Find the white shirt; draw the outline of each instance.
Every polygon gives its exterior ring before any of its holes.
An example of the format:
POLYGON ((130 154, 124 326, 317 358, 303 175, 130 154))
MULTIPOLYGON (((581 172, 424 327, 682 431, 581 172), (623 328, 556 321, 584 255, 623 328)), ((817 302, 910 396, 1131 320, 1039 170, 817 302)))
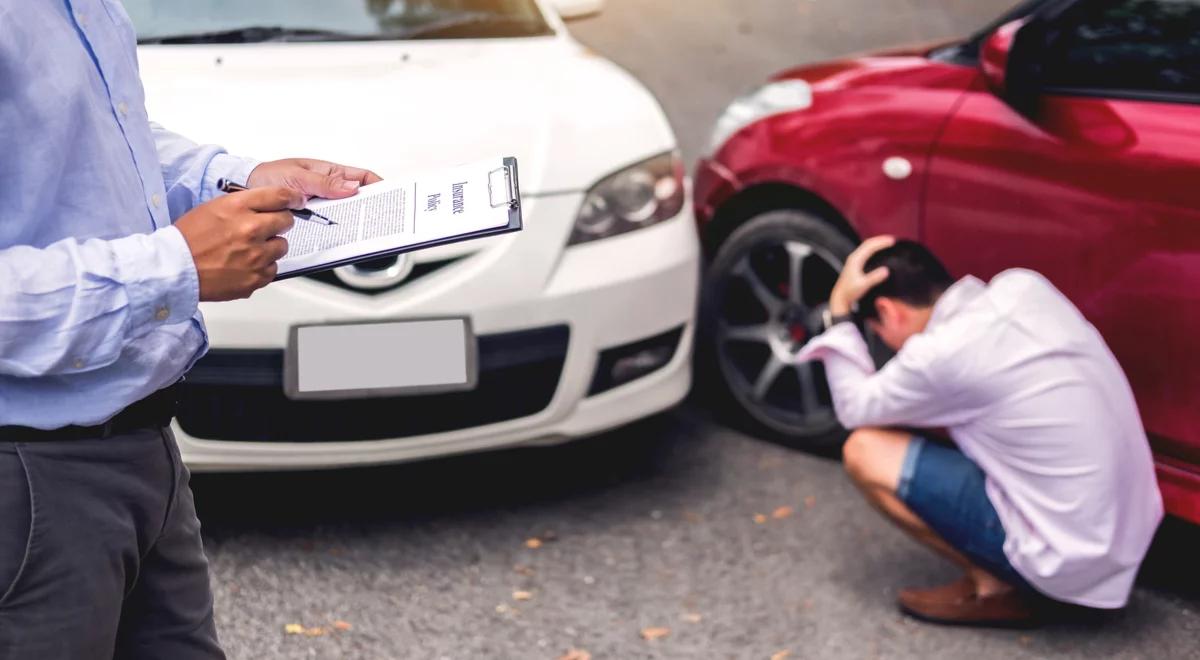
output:
POLYGON ((947 428, 960 449, 986 473, 986 491, 1008 535, 1003 549, 1013 566, 1034 587, 1057 600, 1100 608, 1117 608, 1126 605, 1137 571, 1164 512, 1151 454, 1128 381, 1097 330, 1042 275, 1026 270, 1012 270, 999 274, 986 286, 974 276, 961 279, 940 297, 925 331, 909 339, 895 357, 877 373, 860 332, 850 323, 839 324, 801 349, 797 359, 823 359, 838 418, 847 428, 902 426, 947 428))

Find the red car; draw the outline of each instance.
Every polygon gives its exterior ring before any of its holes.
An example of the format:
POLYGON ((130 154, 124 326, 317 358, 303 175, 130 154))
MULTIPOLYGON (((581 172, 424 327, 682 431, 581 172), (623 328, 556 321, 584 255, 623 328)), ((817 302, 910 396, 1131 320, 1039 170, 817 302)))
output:
POLYGON ((733 103, 718 122, 709 156, 700 161, 695 179, 695 209, 710 262, 703 312, 705 346, 731 408, 746 420, 811 447, 832 446, 841 436, 819 365, 792 367, 788 356, 820 328, 819 313, 844 259, 861 238, 885 232, 926 242, 958 276, 970 273, 986 279, 1009 267, 1027 267, 1047 275, 1101 331, 1127 372, 1152 443, 1167 511, 1200 524, 1200 0, 1039 0, 1023 4, 972 39, 938 47, 889 52, 791 69, 733 103))

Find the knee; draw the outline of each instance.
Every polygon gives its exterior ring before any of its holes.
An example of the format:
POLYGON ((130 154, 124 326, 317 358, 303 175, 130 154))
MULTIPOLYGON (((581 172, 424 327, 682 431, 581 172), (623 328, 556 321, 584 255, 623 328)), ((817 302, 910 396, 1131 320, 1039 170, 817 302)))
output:
POLYGON ((851 433, 843 448, 843 466, 851 478, 862 487, 875 487, 894 488, 910 439, 906 433, 880 428, 862 428, 851 433))
POLYGON ((870 471, 871 458, 874 453, 872 449, 877 443, 878 439, 874 429, 865 428, 853 431, 849 436, 844 444, 842 453, 844 469, 851 478, 858 482, 866 481, 870 471))

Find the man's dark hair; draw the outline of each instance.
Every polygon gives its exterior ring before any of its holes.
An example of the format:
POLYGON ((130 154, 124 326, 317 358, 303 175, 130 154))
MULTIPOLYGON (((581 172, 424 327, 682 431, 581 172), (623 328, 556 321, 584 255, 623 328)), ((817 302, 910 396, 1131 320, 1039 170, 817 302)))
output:
POLYGON ((897 240, 894 245, 877 252, 866 261, 864 271, 868 273, 880 267, 888 267, 889 275, 885 281, 869 290, 859 301, 857 314, 861 320, 879 319, 875 302, 880 296, 895 299, 915 307, 928 307, 933 305, 943 292, 953 284, 954 280, 939 259, 925 245, 909 240, 897 240))

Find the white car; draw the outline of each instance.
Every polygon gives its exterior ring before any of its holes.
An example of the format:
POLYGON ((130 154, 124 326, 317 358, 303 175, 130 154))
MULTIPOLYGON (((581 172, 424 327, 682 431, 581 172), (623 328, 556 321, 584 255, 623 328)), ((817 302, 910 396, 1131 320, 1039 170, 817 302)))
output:
POLYGON ((140 65, 151 118, 197 141, 221 144, 232 153, 265 160, 304 155, 371 168, 385 177, 511 154, 519 159, 524 229, 519 233, 435 248, 402 258, 275 283, 242 302, 203 305, 212 350, 188 376, 175 430, 186 461, 194 471, 222 471, 319 468, 397 462, 518 445, 556 444, 604 431, 670 408, 683 398, 690 386, 692 341, 699 272, 699 249, 677 143, 658 102, 636 79, 572 39, 558 14, 595 10, 596 0, 281 0, 232 3, 221 0, 124 0, 138 31, 140 65), (290 327, 300 324, 362 322, 468 316, 478 340, 478 384, 471 391, 330 401, 293 401, 283 392, 282 373, 290 327))

